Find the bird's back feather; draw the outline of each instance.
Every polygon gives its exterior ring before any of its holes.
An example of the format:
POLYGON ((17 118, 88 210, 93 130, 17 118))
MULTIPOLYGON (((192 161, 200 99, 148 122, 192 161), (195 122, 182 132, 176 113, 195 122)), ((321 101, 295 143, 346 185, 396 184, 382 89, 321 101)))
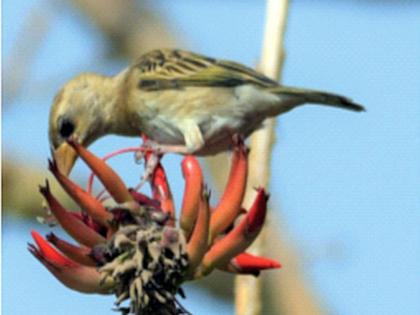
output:
POLYGON ((252 69, 234 62, 214 59, 202 55, 180 50, 155 50, 138 58, 132 69, 139 70, 139 78, 138 87, 143 90, 148 90, 181 89, 185 87, 233 87, 248 84, 253 84, 263 87, 275 87, 278 83, 252 69))
POLYGON ((280 96, 296 98, 296 104, 311 103, 316 103, 328 105, 356 111, 364 111, 363 107, 347 98, 339 95, 318 91, 280 86, 277 82, 250 68, 234 62, 211 58, 198 54, 186 51, 175 49, 163 49, 151 51, 139 58, 132 68, 138 70, 138 88, 147 91, 155 91, 171 89, 183 89, 189 87, 236 87, 250 84, 280 96))

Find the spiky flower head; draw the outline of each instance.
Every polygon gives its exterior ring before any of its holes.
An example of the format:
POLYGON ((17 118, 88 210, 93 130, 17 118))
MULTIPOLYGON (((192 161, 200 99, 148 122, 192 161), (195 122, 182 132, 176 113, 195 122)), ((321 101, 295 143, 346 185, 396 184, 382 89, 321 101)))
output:
POLYGON ((46 201, 53 216, 66 232, 80 244, 72 244, 59 238, 54 234, 49 234, 46 240, 36 232, 32 232, 36 245, 29 244, 29 250, 54 276, 71 289, 86 293, 116 294, 116 307, 124 314, 146 315, 150 314, 167 315, 189 313, 178 303, 177 294, 184 296, 181 286, 183 282, 200 278, 208 274, 215 268, 233 273, 258 275, 261 270, 281 267, 276 261, 263 257, 255 256, 245 252, 258 235, 265 219, 267 196, 263 188, 257 189, 256 199, 248 212, 241 208, 245 190, 247 174, 247 148, 241 143, 233 151, 230 175, 221 199, 216 207, 211 208, 209 204, 210 195, 204 185, 202 172, 198 162, 193 156, 186 156, 181 164, 185 185, 180 218, 176 220, 172 194, 162 164, 158 163, 151 176, 152 198, 127 187, 120 177, 102 160, 76 142, 69 140, 70 144, 100 180, 116 204, 110 207, 104 205, 102 196, 94 197, 91 192, 91 185, 85 190, 60 172, 54 161, 50 161, 49 168, 59 183, 81 209, 80 213, 67 211, 53 195, 47 182, 40 190, 46 201), (127 299, 129 304, 123 304, 127 299))

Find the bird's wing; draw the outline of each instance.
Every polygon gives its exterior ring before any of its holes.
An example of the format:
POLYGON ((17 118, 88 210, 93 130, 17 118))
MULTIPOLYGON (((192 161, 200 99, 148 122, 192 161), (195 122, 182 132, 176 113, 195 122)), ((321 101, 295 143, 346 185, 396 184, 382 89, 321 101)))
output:
POLYGON ((146 54, 139 58, 132 68, 138 70, 138 88, 145 90, 151 90, 174 89, 186 87, 231 87, 246 84, 253 84, 263 87, 272 87, 277 85, 277 83, 252 69, 234 62, 219 60, 186 51, 178 50, 155 50, 146 54))

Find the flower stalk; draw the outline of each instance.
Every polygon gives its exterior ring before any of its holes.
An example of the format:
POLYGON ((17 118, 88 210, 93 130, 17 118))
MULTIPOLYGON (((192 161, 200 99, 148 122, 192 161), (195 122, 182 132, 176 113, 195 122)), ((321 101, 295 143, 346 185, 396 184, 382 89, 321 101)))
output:
MULTIPOLYGON (((262 73, 275 80, 279 80, 284 59, 284 38, 287 21, 288 4, 288 0, 267 0, 266 13, 266 21, 263 41, 262 56, 259 69, 262 73)), ((263 128, 254 132, 251 138, 251 149, 249 160, 249 178, 246 193, 245 204, 251 204, 251 194, 253 187, 267 187, 269 182, 270 175, 271 155, 275 135, 274 131, 275 125, 275 118, 266 120, 263 128)), ((235 278, 235 295, 236 315, 258 315, 262 314, 262 288, 261 279, 257 278, 241 277, 235 278)), ((255 242, 250 251, 256 255, 260 255, 263 251, 263 245, 264 241, 263 236, 255 242)))

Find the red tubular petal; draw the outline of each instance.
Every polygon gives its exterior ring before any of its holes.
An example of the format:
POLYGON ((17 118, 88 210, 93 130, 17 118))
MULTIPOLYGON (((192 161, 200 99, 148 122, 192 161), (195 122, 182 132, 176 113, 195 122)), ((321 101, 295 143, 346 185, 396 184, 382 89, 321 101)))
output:
POLYGON ((46 241, 40 234, 33 230, 31 234, 39 249, 39 250, 43 257, 44 257, 49 261, 59 266, 66 267, 73 267, 77 266, 77 263, 63 255, 59 252, 46 241))
POLYGON ((84 223, 84 224, 98 233, 98 234, 103 235, 107 230, 107 228, 101 225, 97 222, 87 215, 83 213, 70 211, 71 215, 73 216, 84 223))
POLYGON ((216 238, 218 234, 222 232, 231 225, 240 213, 241 209, 241 204, 244 196, 246 185, 248 170, 248 150, 244 145, 240 145, 233 151, 230 174, 228 182, 225 188, 224 193, 219 203, 212 214, 210 228, 210 240, 212 241, 216 238))
POLYGON ((266 217, 267 203, 269 196, 265 192, 264 188, 257 188, 257 194, 251 207, 245 218, 246 222, 241 222, 240 226, 244 226, 245 236, 248 237, 253 237, 253 235, 258 234, 261 229, 266 217))
POLYGON ((74 245, 57 237, 54 233, 47 234, 47 240, 60 250, 62 253, 71 259, 80 264, 88 266, 96 266, 96 262, 88 255, 91 253, 91 249, 87 247, 82 247, 74 245))
POLYGON ((212 248, 208 251, 203 260, 201 273, 206 274, 216 267, 225 266, 234 257, 245 250, 249 246, 250 246, 258 235, 262 227, 266 214, 266 204, 268 197, 265 193, 264 189, 260 188, 249 212, 241 222, 231 231, 224 237, 214 244, 212 248))
POLYGON ((238 255, 231 260, 227 266, 220 268, 223 270, 230 272, 241 274, 251 274, 257 276, 261 270, 281 268, 281 264, 275 260, 260 256, 256 256, 245 252, 238 255))
POLYGON ((148 206, 152 207, 156 209, 160 209, 161 207, 160 202, 151 198, 146 195, 136 191, 133 189, 129 189, 130 194, 132 195, 136 202, 140 203, 139 204, 148 206))
POLYGON ((236 266, 241 269, 244 270, 248 269, 257 268, 261 270, 264 269, 277 269, 282 267, 280 263, 275 260, 261 256, 258 256, 247 253, 244 252, 233 258, 231 262, 236 266))
POLYGON ((161 163, 158 164, 152 176, 151 183, 153 198, 159 201, 161 205, 162 210, 170 215, 171 220, 173 223, 175 216, 175 209, 171 191, 170 189, 164 169, 161 163))
POLYGON ((54 161, 49 161, 49 168, 50 170, 65 190, 79 206, 87 212, 87 214, 100 223, 108 227, 109 227, 109 223, 113 218, 111 213, 109 213, 101 203, 91 195, 89 194, 67 177, 60 172, 57 167, 54 161))
POLYGON ((40 191, 46 200, 48 204, 50 209, 59 223, 67 233, 80 243, 88 247, 92 247, 98 244, 106 242, 105 238, 104 238, 94 230, 90 228, 79 219, 70 212, 64 209, 62 206, 52 194, 49 187, 48 183, 47 181, 45 187, 40 186, 40 191))
POLYGON ((186 156, 182 162, 182 171, 185 181, 184 195, 182 204, 180 220, 180 228, 184 231, 185 235, 188 239, 193 229, 193 226, 197 216, 200 200, 202 197, 203 175, 199 164, 197 160, 192 156, 186 156))
POLYGON ((133 201, 133 198, 122 180, 112 168, 107 165, 104 161, 86 149, 81 145, 77 142, 73 140, 68 140, 68 142, 91 169, 96 175, 105 187, 109 193, 117 203, 122 203, 126 202, 133 201))
POLYGON ((114 285, 111 281, 101 282, 101 277, 98 271, 93 267, 82 266, 64 256, 56 250, 44 239, 36 232, 32 230, 32 235, 38 247, 37 247, 29 243, 28 249, 54 276, 67 287, 74 290, 85 293, 93 293, 108 294, 114 285))
POLYGON ((188 260, 189 260, 188 274, 192 275, 197 267, 200 263, 207 250, 208 246, 209 227, 210 211, 209 202, 209 198, 208 194, 204 195, 202 194, 200 199, 198 209, 199 207, 198 216, 191 237, 187 245, 188 260))
MULTIPOLYGON (((120 149, 116 151, 110 153, 104 156, 101 160, 104 162, 116 156, 126 153, 132 153, 137 152, 139 151, 139 147, 128 147, 126 148, 120 149)), ((90 193, 92 193, 92 189, 94 177, 95 177, 95 173, 92 172, 89 177, 88 181, 87 190, 90 193)))

